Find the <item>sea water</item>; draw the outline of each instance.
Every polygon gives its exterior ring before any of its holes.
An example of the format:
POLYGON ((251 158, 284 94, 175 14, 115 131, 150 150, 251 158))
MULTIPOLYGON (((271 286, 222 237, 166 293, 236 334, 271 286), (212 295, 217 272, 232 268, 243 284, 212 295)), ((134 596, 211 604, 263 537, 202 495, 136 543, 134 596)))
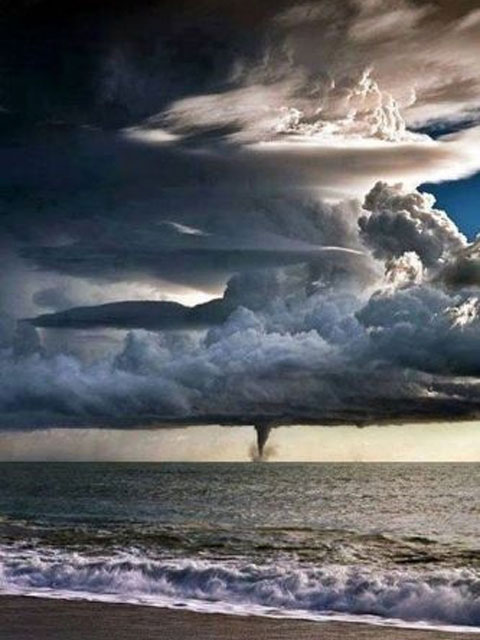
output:
POLYGON ((339 464, 41 463, 0 463, 0 593, 73 599, 81 598, 237 614, 347 621, 480 632, 480 464, 339 464))

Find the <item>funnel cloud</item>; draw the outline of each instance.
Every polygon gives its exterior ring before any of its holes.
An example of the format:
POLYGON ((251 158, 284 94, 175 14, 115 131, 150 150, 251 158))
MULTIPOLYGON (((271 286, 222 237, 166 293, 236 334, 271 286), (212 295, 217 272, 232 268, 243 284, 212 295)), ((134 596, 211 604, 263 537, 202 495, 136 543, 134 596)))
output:
POLYGON ((272 425, 263 423, 255 424, 255 428, 257 441, 257 447, 258 457, 260 460, 263 459, 265 445, 266 445, 270 432, 272 428, 272 425))

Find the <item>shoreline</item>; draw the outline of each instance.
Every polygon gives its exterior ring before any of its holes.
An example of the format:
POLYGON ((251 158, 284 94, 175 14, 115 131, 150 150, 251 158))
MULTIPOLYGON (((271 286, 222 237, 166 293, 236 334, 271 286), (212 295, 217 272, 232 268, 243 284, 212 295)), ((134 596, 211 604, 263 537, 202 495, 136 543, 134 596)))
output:
POLYGON ((287 640, 294 638, 298 640, 468 640, 480 635, 474 632, 452 632, 369 625, 365 623, 343 622, 313 622, 305 620, 284 619, 212 613, 199 613, 185 610, 128 604, 111 603, 81 600, 67 600, 19 595, 0 595, 0 625, 2 640, 106 640, 112 638, 119 640, 223 640, 287 640))

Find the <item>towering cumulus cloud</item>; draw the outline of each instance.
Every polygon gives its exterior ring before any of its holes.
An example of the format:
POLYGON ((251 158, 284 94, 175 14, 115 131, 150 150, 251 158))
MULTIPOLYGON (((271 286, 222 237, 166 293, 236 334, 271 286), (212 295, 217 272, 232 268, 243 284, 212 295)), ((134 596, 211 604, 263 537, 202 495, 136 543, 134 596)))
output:
POLYGON ((69 17, 45 0, 8 8, 2 23, 5 83, 0 114, 2 280, 0 290, 0 428, 27 429, 48 426, 168 426, 211 423, 255 425, 261 455, 271 427, 298 422, 335 425, 475 418, 480 415, 480 252, 421 184, 466 178, 480 170, 477 148, 480 141, 480 18, 474 2, 412 2, 400 0, 192 2, 141 2, 133 12, 123 3, 73 3, 69 17))

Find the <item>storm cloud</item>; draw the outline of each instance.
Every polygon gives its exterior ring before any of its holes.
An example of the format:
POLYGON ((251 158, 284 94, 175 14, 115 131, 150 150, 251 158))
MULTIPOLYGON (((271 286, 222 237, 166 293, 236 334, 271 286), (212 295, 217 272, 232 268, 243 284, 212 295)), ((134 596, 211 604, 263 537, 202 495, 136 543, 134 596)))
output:
POLYGON ((480 24, 476 3, 355 0, 204 2, 139 2, 133 10, 124 3, 73 3, 68 15, 46 0, 9 6, 1 23, 4 85, 0 114, 0 253, 4 262, 0 290, 0 427, 25 429, 46 426, 165 426, 209 423, 257 425, 258 429, 289 423, 358 424, 477 418, 480 412, 479 377, 480 311, 478 241, 471 242, 420 184, 468 177, 480 169, 480 75, 478 71, 480 24))

